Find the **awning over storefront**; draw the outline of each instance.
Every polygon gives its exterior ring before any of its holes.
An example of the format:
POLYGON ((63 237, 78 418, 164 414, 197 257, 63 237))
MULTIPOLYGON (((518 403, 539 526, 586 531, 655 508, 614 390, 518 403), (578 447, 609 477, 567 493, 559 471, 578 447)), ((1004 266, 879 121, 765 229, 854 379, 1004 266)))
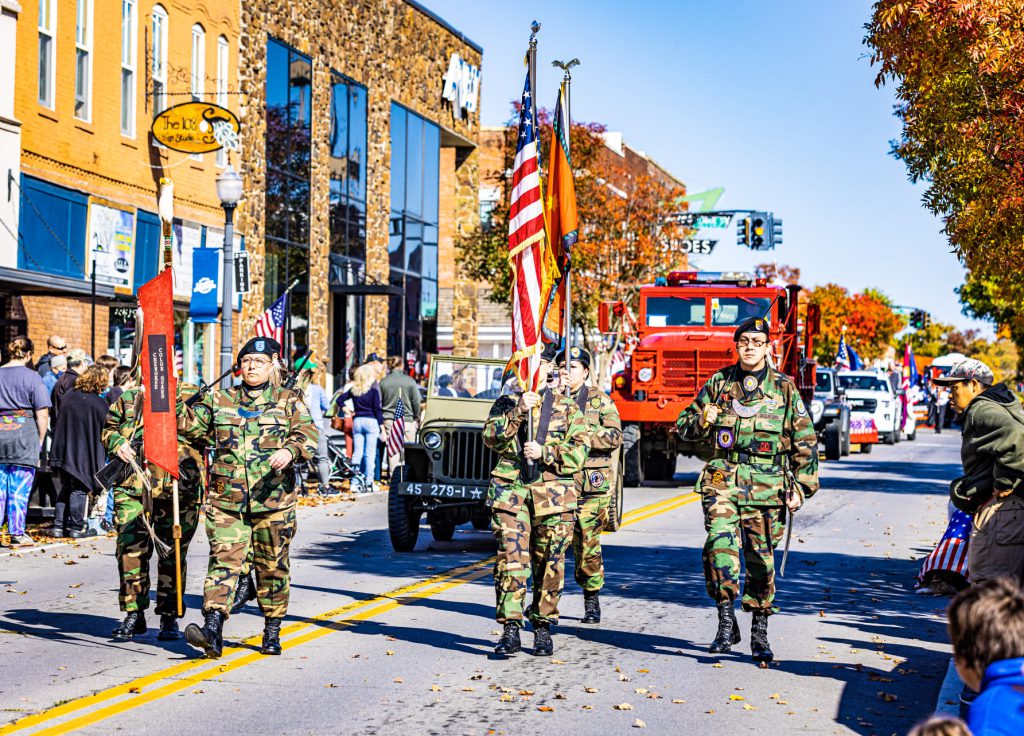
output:
POLYGON ((331 253, 329 265, 329 288, 332 293, 344 295, 390 295, 399 296, 403 294, 402 287, 372 281, 368 282, 364 261, 357 259, 349 258, 331 253))
MULTIPOLYGON (((17 295, 84 296, 92 296, 93 284, 87 280, 27 270, 0 267, 0 291, 5 291, 17 295)), ((95 283, 95 293, 98 298, 115 298, 114 286, 103 283, 95 283)))

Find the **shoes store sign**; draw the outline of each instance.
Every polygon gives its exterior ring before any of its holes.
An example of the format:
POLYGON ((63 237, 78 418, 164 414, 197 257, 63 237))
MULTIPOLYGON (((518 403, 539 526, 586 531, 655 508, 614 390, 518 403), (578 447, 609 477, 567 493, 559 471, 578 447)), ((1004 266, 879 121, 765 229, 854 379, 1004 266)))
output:
POLYGON ((198 154, 212 152, 223 148, 229 151, 238 151, 240 125, 237 116, 228 109, 214 104, 201 102, 189 102, 170 107, 159 114, 152 123, 151 131, 155 140, 169 149, 188 154, 198 154))

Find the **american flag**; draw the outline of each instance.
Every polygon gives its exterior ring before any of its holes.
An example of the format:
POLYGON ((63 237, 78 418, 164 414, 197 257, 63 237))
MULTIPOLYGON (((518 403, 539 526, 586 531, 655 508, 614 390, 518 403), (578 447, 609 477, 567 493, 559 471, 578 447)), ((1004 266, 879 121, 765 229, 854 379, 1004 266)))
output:
POLYGON ((257 336, 272 338, 283 346, 284 340, 284 327, 288 304, 288 293, 286 292, 273 303, 258 319, 255 324, 255 332, 257 336))
POLYGON ((508 367, 516 372, 523 387, 531 387, 538 367, 541 348, 542 293, 544 288, 547 260, 550 256, 545 237, 544 207, 541 194, 537 134, 533 124, 533 102, 529 76, 527 72, 520 111, 517 146, 514 162, 509 218, 509 260, 514 276, 512 292, 512 356, 508 367))
POLYGON ((927 574, 936 571, 947 571, 968 577, 968 547, 972 521, 972 517, 959 509, 955 509, 951 517, 946 532, 936 547, 925 560, 918 576, 919 584, 923 584, 927 574))
POLYGON ((838 370, 850 370, 851 366, 850 356, 845 339, 845 335, 841 335, 835 363, 835 368, 838 370))
POLYGON ((386 444, 387 452, 389 459, 389 467, 393 470, 401 463, 401 459, 405 444, 405 412, 403 400, 400 396, 395 409, 395 413, 386 444))

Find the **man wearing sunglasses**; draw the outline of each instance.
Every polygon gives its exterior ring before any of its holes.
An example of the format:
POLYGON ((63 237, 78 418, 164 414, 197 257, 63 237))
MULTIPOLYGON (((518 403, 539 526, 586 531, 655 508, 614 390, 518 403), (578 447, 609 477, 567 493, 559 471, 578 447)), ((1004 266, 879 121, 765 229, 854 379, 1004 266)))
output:
POLYGON ((51 371, 51 367, 50 363, 53 358, 59 356, 65 356, 67 352, 67 344, 66 339, 58 335, 51 335, 47 342, 48 352, 42 355, 38 360, 36 364, 36 368, 40 375, 45 378, 51 371))
POLYGON ((741 640, 733 601, 740 596, 740 549, 747 570, 742 590, 742 609, 752 613, 751 648, 753 659, 762 664, 774 658, 767 636, 767 619, 775 611, 774 547, 781 537, 783 513, 796 511, 818 488, 817 439, 808 412, 792 379, 777 371, 768 360, 770 333, 767 319, 751 318, 742 323, 734 333, 739 361, 714 374, 677 421, 678 433, 685 439, 707 444, 712 457, 698 478, 697 491, 701 494, 707 535, 702 557, 707 591, 718 607, 719 627, 709 652, 726 653, 741 640))

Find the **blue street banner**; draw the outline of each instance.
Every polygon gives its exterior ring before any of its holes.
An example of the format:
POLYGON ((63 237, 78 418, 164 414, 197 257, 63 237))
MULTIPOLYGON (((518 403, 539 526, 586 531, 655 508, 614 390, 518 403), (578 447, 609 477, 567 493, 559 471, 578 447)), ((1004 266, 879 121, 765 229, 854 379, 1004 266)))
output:
POLYGON ((212 323, 217 322, 219 314, 218 294, 219 264, 220 248, 197 248, 192 251, 192 284, 190 308, 190 317, 194 323, 212 323))

